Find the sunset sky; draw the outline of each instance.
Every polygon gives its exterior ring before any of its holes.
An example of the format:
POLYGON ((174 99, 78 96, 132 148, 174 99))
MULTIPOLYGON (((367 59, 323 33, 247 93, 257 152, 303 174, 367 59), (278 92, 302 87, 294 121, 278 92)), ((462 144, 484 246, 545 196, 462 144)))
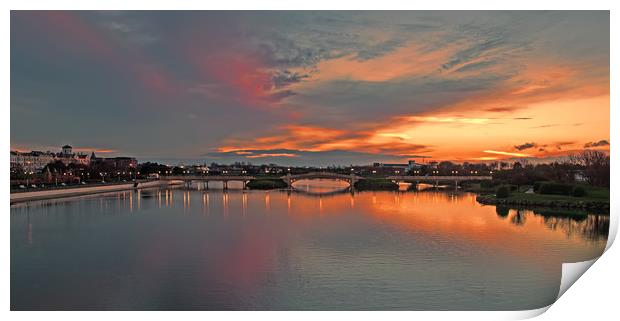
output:
POLYGON ((367 164, 375 161, 398 162, 422 156, 437 160, 482 161, 522 158, 550 159, 586 148, 608 151, 610 142, 609 19, 608 11, 432 12, 302 12, 182 12, 21 12, 11 11, 11 148, 18 150, 58 150, 67 143, 79 151, 134 156, 143 161, 229 163, 235 161, 262 163, 327 165, 367 164))

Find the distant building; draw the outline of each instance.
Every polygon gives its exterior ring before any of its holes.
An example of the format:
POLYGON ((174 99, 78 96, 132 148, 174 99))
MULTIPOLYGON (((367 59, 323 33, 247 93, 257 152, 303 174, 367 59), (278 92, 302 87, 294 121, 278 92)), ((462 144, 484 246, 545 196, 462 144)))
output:
POLYGON ((44 152, 40 151, 23 152, 13 151, 10 152, 10 164, 11 170, 19 169, 24 171, 33 172, 39 171, 49 164, 58 161, 62 161, 65 165, 74 164, 80 164, 86 166, 90 165, 90 157, 88 154, 80 153, 73 153, 72 146, 66 145, 61 148, 61 152, 57 153, 49 151, 44 152))
POLYGON ((73 154, 72 149, 73 148, 69 145, 66 145, 62 147, 62 155, 71 155, 73 154))
POLYGON ((29 152, 25 152, 11 151, 10 164, 11 170, 17 170, 17 169, 29 172, 35 172, 40 170, 50 163, 56 161, 56 154, 49 152, 33 151, 29 152))
POLYGON ((90 157, 90 164, 102 166, 107 167, 118 170, 129 170, 137 168, 137 160, 132 157, 97 157, 93 151, 90 157))
POLYGON ((81 153, 79 153, 74 156, 74 161, 79 164, 87 166, 91 165, 90 164, 90 155, 81 153))
POLYGON ((581 182, 579 183, 587 182, 587 178, 584 170, 577 170, 573 171, 573 177, 576 183, 577 182, 581 182))
POLYGON ((382 163, 373 163, 371 174, 388 175, 405 175, 409 164, 382 163))
POLYGON ((421 169, 423 166, 423 164, 417 163, 416 164, 415 160, 409 160, 408 163, 407 169, 410 171, 416 169, 421 169))
POLYGON ((416 170, 420 169, 425 165, 418 163, 416 163, 415 160, 409 160, 407 164, 387 163, 373 163, 373 169, 374 173, 391 174, 402 174, 406 173, 415 169, 416 170))
POLYGON ((396 169, 406 169, 408 166, 408 164, 403 164, 385 163, 375 163, 374 162, 373 167, 382 167, 396 169))

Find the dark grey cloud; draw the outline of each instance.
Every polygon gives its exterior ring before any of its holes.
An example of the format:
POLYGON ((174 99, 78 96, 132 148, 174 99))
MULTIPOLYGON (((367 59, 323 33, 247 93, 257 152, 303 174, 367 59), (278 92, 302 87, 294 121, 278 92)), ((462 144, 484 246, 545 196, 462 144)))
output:
POLYGON ((511 112, 522 108, 524 107, 518 106, 498 106, 496 107, 492 107, 484 109, 484 111, 500 113, 511 112))
POLYGON ((271 94, 267 97, 267 99, 274 102, 278 102, 288 97, 294 96, 298 94, 291 90, 283 90, 281 91, 275 92, 271 94))
POLYGON ((515 145, 514 148, 520 151, 529 149, 539 146, 536 143, 532 142, 528 143, 526 143, 519 145, 515 145))
POLYGON ((292 72, 288 70, 284 70, 282 71, 276 71, 272 76, 272 81, 275 88, 281 88, 289 86, 289 85, 301 82, 303 79, 311 77, 307 74, 302 74, 298 72, 292 72))
POLYGON ((462 66, 455 70, 455 72, 462 72, 479 71, 484 69, 490 66, 497 64, 497 61, 480 61, 482 62, 478 62, 466 64, 462 66))
MULTIPOLYGON (((494 38, 488 39, 470 46, 463 50, 458 51, 452 56, 448 62, 444 63, 441 67, 446 70, 450 69, 455 66, 463 64, 474 59, 482 56, 489 51, 500 47, 505 44, 504 39, 498 36, 494 38)), ((487 64, 491 64, 496 63, 488 60, 487 64)), ((460 68, 466 68, 466 65, 460 68)))
POLYGON ((597 142, 589 142, 584 145, 584 148, 595 147, 605 146, 609 146, 610 145, 609 141, 605 140, 601 140, 597 142))
POLYGON ((356 58, 357 60, 362 61, 373 59, 382 56, 395 50, 404 45, 406 41, 403 39, 394 38, 382 42, 362 49, 358 51, 356 58))
POLYGON ((376 121, 389 119, 395 115, 412 115, 428 111, 455 103, 494 90, 505 78, 501 75, 489 74, 454 79, 441 76, 433 77, 417 77, 380 82, 348 80, 336 80, 322 83, 297 95, 292 101, 298 106, 315 106, 316 112, 307 116, 314 122, 333 124, 344 126, 360 121, 376 121), (386 113, 386 106, 391 112, 386 113))

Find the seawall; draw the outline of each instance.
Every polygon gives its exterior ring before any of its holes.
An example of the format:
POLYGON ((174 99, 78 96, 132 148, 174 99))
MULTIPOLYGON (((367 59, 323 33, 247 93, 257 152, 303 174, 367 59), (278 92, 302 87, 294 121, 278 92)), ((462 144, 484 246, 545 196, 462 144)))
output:
MULTIPOLYGON (((134 182, 124 184, 120 184, 97 186, 88 187, 90 186, 71 188, 27 192, 11 193, 10 196, 10 203, 12 204, 22 202, 49 199, 85 195, 134 189, 134 182)), ((183 182, 171 181, 161 181, 149 181, 139 182, 137 188, 143 188, 172 185, 177 185, 183 182)))

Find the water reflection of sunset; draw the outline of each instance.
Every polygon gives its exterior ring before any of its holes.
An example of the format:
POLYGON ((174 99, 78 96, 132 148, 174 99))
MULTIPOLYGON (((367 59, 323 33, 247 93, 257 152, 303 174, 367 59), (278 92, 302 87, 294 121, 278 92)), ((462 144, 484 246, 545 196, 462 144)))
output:
MULTIPOLYGON (((77 236, 86 237, 80 242, 88 246, 91 234, 99 229, 108 240, 109 230, 97 222, 112 220, 118 241, 125 245, 112 251, 90 251, 87 256, 111 254, 130 270, 135 269, 152 283, 170 274, 183 276, 182 284, 186 302, 200 305, 200 297, 225 305, 239 297, 260 304, 274 305, 274 301, 262 302, 257 294, 283 304, 293 297, 321 305, 325 296, 320 289, 347 288, 368 282, 385 297, 404 306, 410 302, 465 304, 471 300, 499 307, 506 302, 522 307, 533 307, 535 297, 553 298, 557 291, 561 263, 591 259, 603 252, 610 217, 580 214, 571 218, 558 216, 547 211, 509 210, 479 205, 472 194, 435 191, 411 192, 361 192, 317 195, 285 190, 277 191, 146 189, 140 190, 38 202, 12 207, 12 220, 21 222, 17 233, 12 232, 12 244, 28 246, 55 246, 50 237, 63 238, 73 242, 77 236), (460 289, 477 288, 493 294, 496 302, 474 293, 460 297, 460 289), (439 289, 440 297, 424 296, 413 290, 419 287, 439 289), (73 232, 49 234, 45 230, 59 227, 73 232), (397 297, 389 296, 395 291, 402 294, 397 297), (132 253, 118 255, 126 249, 132 253), (214 289, 222 293, 197 289, 214 289), (101 213, 93 216, 82 213, 101 213)), ((87 284, 111 272, 103 269, 91 279, 84 273, 81 284, 87 284)))

